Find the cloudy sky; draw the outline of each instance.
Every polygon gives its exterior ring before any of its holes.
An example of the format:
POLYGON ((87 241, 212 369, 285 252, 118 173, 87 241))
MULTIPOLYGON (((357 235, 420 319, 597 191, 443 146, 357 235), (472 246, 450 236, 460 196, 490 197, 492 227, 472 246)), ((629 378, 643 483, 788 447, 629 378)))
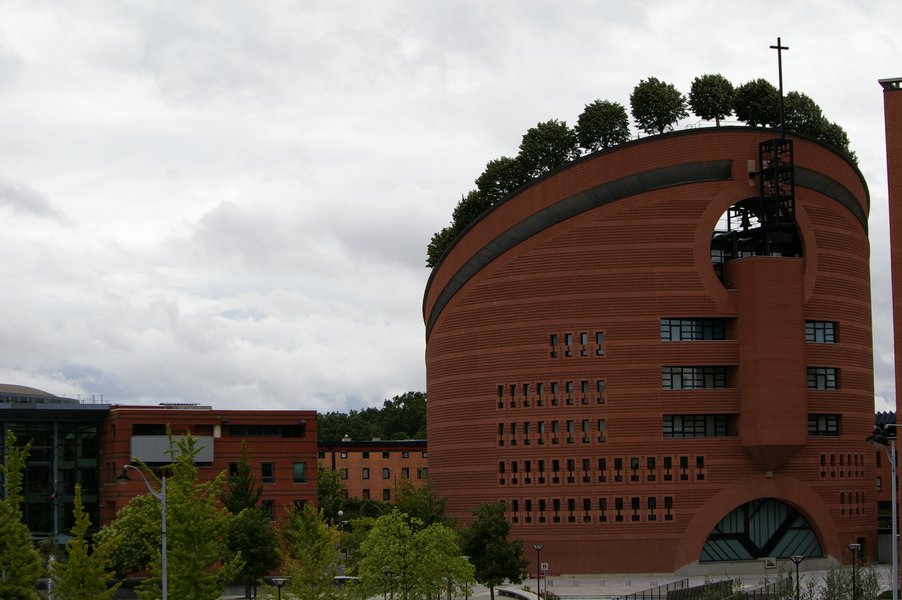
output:
POLYGON ((638 80, 654 75, 687 92, 694 76, 720 72, 737 84, 762 76, 777 82, 776 37, 791 48, 784 56, 784 87, 806 93, 847 130, 870 189, 877 409, 893 401, 884 136, 880 78, 902 76, 902 2, 764 1, 739 4, 709 1, 365 0, 82 0, 76 1, 0 0, 0 382, 34 386, 59 395, 101 394, 112 403, 198 402, 224 408, 278 407, 342 410, 374 405, 408 390, 425 391, 423 298, 425 248, 432 234, 448 224, 453 207, 490 159, 515 154, 522 134, 537 122, 557 118, 572 124, 587 103, 599 98, 627 103, 638 80))

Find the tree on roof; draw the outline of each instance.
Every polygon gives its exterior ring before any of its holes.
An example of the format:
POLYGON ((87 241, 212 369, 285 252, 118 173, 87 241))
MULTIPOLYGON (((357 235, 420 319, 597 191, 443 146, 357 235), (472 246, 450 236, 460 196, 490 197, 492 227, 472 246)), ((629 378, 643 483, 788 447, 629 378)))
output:
POLYGON ((707 74, 695 78, 691 85, 688 103, 694 114, 705 120, 715 120, 716 127, 720 125, 720 121, 733 113, 734 86, 727 78, 719 74, 707 74))
POLYGON ((580 147, 590 152, 608 148, 630 141, 629 121, 625 108, 622 104, 605 100, 596 100, 590 104, 587 104, 577 120, 575 129, 580 147))
POLYGON ((563 121, 554 119, 542 122, 531 128, 523 135, 519 149, 518 159, 527 177, 536 177, 555 169, 580 156, 576 133, 563 121))
POLYGON ((734 100, 734 111, 737 118, 745 122, 749 126, 773 126, 779 124, 779 92, 771 83, 764 79, 759 78, 738 86, 735 91, 734 100))
POLYGON ((680 119, 689 116, 686 107, 686 98, 674 85, 662 81, 654 77, 650 77, 646 80, 641 80, 635 87, 630 96, 631 111, 634 119, 640 129, 649 134, 663 133, 674 126, 680 119))

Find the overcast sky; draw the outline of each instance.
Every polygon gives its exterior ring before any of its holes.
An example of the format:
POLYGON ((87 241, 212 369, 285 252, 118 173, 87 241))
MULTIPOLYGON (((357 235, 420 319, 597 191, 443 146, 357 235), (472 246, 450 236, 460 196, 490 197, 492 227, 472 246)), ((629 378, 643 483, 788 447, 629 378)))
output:
POLYGON ((0 382, 33 386, 59 395, 100 394, 110 403, 197 402, 223 408, 301 408, 342 411, 374 405, 408 390, 425 391, 423 293, 428 277, 424 248, 490 159, 515 154, 523 133, 538 122, 558 118, 572 125, 586 104, 600 98, 627 103, 638 80, 654 75, 687 92, 694 76, 719 72, 738 84, 761 76, 777 82, 776 37, 789 47, 783 62, 785 88, 806 93, 847 130, 870 190, 877 409, 894 402, 884 132, 880 78, 902 76, 902 2, 803 2, 446 0, 370 1, 0 0, 0 382))

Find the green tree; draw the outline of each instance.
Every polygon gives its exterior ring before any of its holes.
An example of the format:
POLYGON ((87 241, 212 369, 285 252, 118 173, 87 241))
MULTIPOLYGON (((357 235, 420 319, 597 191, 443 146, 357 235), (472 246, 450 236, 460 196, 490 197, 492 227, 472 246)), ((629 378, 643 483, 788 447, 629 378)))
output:
POLYGON ((784 101, 784 120, 785 130, 817 138, 827 123, 821 109, 808 95, 794 91, 786 94, 784 101))
POLYGON ((391 593, 394 597, 404 600, 414 600, 430 598, 447 591, 458 596, 468 592, 474 577, 473 566, 462 556, 455 532, 447 526, 437 523, 425 527, 418 519, 407 519, 398 509, 377 519, 360 548, 360 557, 357 568, 364 592, 371 595, 391 593))
POLYGON ((646 80, 641 80, 635 87, 630 96, 631 113, 639 128, 648 134, 663 133, 669 129, 681 119, 688 116, 685 96, 676 89, 674 85, 664 82, 654 77, 650 77, 646 80))
POLYGON ((562 166, 580 156, 579 148, 576 134, 565 121, 553 120, 538 123, 535 127, 531 128, 523 135, 517 159, 522 166, 524 174, 528 177, 536 177, 562 166))
POLYGON ((109 600, 113 597, 120 584, 109 585, 112 574, 109 569, 105 550, 101 547, 90 551, 86 536, 91 524, 82 504, 80 483, 75 485, 73 514, 75 519, 75 524, 71 532, 73 537, 66 545, 66 562, 56 562, 50 575, 54 590, 53 598, 60 600, 109 600))
POLYGON ((596 100, 586 106, 578 118, 575 130, 580 147, 590 152, 612 147, 629 141, 631 136, 629 128, 629 121, 625 107, 620 103, 600 100, 596 100))
POLYGON ((446 250, 450 247, 451 243, 458 233, 452 226, 448 226, 433 235, 427 247, 426 266, 430 268, 437 266, 446 250))
POLYGON ((779 123, 779 92, 771 83, 764 79, 755 79, 737 87, 734 94, 734 113, 738 119, 745 122, 749 126, 772 126, 779 123))
POLYGON ((847 134, 841 126, 834 122, 830 122, 825 119, 821 129, 817 136, 818 141, 832 146, 841 152, 854 164, 858 165, 858 158, 855 152, 850 149, 850 142, 847 134))
POLYGON ((695 78, 692 83, 689 95, 688 103, 694 114, 705 120, 715 120, 716 126, 720 126, 720 121, 731 114, 733 109, 734 86, 727 78, 719 74, 707 74, 695 78))
POLYGON ((16 437, 11 431, 7 431, 6 440, 6 462, 0 466, 5 493, 0 502, 0 571, 4 572, 4 577, 0 578, 0 598, 13 598, 27 600, 40 598, 36 586, 42 570, 40 556, 34 547, 28 527, 23 523, 21 509, 23 472, 31 446, 30 442, 21 447, 16 447, 16 437))
POLYGON ((341 482, 339 472, 328 468, 320 461, 317 466, 318 470, 317 481, 317 497, 319 506, 324 516, 329 522, 336 523, 340 521, 339 513, 344 510, 344 502, 347 498, 345 489, 341 482))
POLYGON ((160 533, 161 514, 159 502, 149 494, 142 494, 132 498, 128 504, 119 510, 114 521, 102 528, 94 537, 95 545, 103 548, 109 562, 109 566, 118 578, 125 578, 128 574, 147 569, 154 554, 155 549, 159 549, 161 544, 160 533))
POLYGON ((310 504, 306 504, 302 507, 293 509, 281 531, 286 559, 285 571, 291 578, 285 588, 289 595, 306 599, 324 599, 334 597, 333 580, 337 573, 340 562, 339 544, 340 534, 338 527, 327 523, 323 518, 323 514, 310 504))
POLYGON ((410 518, 415 518, 427 526, 434 523, 438 523, 450 526, 451 524, 445 514, 446 499, 435 494, 429 479, 425 479, 419 486, 415 485, 408 478, 402 478, 397 485, 396 496, 394 507, 410 518))
POLYGON ((384 401, 380 416, 382 433, 382 439, 426 439, 426 395, 422 392, 409 391, 403 394, 384 401))
POLYGON ((279 550, 279 540, 268 515, 259 508, 245 508, 231 519, 227 535, 227 547, 231 557, 240 557, 244 564, 234 580, 245 585, 245 598, 250 598, 265 576, 279 567, 281 563, 281 556, 279 550))
POLYGON ((242 441, 241 454, 236 473, 228 477, 220 495, 221 502, 231 514, 236 515, 246 508, 255 508, 262 494, 262 486, 258 484, 250 466, 246 443, 242 441))
POLYGON ((528 178, 523 171, 523 167, 517 158, 504 156, 488 162, 483 172, 475 181, 478 190, 490 205, 496 204, 526 182, 528 178))
POLYGON ((506 581, 517 583, 523 581, 528 563, 523 554, 523 540, 508 540, 510 526, 505 517, 505 504, 500 502, 493 504, 483 503, 473 511, 474 518, 470 526, 462 531, 463 548, 465 553, 470 556, 475 569, 476 580, 489 587, 492 600, 494 600, 494 588, 506 581))
MULTIPOLYGON (((225 474, 221 473, 211 482, 200 482, 194 461, 200 449, 195 437, 188 435, 176 439, 170 436, 170 443, 176 459, 167 469, 173 474, 167 480, 167 487, 168 589, 171 597, 187 600, 216 600, 228 582, 233 581, 243 565, 242 557, 229 555, 226 537, 232 517, 225 508, 218 506, 219 495, 224 483, 225 474)), ((139 588, 139 595, 144 598, 157 598, 160 593, 161 571, 161 556, 156 548, 149 569, 150 576, 139 588)), ((153 473, 146 469, 152 478, 153 473)))

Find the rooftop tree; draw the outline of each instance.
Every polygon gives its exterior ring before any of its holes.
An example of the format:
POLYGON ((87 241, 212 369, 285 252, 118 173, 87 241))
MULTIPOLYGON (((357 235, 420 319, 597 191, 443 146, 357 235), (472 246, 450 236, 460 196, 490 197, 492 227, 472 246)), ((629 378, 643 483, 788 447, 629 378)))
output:
POLYGON ((652 76, 646 80, 641 80, 635 87, 630 96, 630 102, 632 115, 639 128, 648 134, 663 133, 672 127, 681 119, 688 116, 685 96, 672 85, 652 76))
POLYGON ((720 127, 720 121, 733 113, 733 106, 734 86, 727 78, 719 74, 706 74, 694 79, 691 85, 688 103, 694 114, 704 120, 714 120, 716 125, 720 127))
POLYGON ((621 103, 599 100, 595 100, 594 102, 585 106, 583 112, 579 115, 575 129, 580 147, 590 152, 612 147, 630 141, 629 119, 624 107, 621 103))
POLYGON ((764 79, 757 79, 743 84, 736 88, 734 96, 734 112, 737 118, 745 122, 749 126, 773 126, 779 124, 779 92, 771 83, 764 79))
POLYGON ((529 177, 536 177, 555 169, 580 156, 576 133, 563 121, 553 119, 548 121, 538 123, 535 127, 531 128, 523 135, 519 149, 518 159, 523 168, 525 175, 529 177))

